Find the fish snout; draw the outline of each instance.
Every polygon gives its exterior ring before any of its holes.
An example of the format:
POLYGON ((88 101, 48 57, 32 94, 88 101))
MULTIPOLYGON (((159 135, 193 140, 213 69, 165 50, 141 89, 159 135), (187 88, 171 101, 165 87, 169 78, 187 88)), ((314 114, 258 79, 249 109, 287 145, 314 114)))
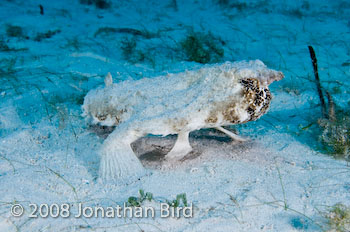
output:
POLYGON ((279 81, 283 79, 284 78, 284 74, 282 72, 278 71, 274 71, 272 72, 271 72, 267 80, 268 85, 269 85, 274 82, 277 81, 279 81))

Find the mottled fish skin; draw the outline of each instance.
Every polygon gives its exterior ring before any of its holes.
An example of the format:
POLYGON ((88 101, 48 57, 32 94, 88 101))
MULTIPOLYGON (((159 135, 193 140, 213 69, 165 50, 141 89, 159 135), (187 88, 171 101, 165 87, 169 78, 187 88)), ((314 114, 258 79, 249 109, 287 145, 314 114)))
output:
MULTIPOLYGON (((282 73, 266 68, 261 61, 251 61, 250 66, 254 67, 255 64, 263 67, 258 75, 252 75, 252 77, 239 77, 231 79, 234 86, 241 89, 237 92, 228 92, 226 99, 221 99, 215 102, 214 94, 208 94, 208 99, 210 106, 201 106, 201 110, 197 107, 193 107, 193 112, 200 110, 202 114, 207 113, 202 109, 206 107, 210 109, 206 116, 203 127, 210 127, 240 124, 250 121, 256 120, 266 113, 269 107, 272 97, 268 87, 272 82, 281 80, 284 77, 282 73), (248 113, 247 117, 242 117, 242 112, 248 113)), ((138 105, 148 105, 160 114, 165 114, 165 107, 169 105, 169 111, 171 111, 171 104, 167 104, 166 99, 171 99, 172 95, 166 92, 166 96, 158 96, 162 101, 162 106, 155 106, 155 104, 150 104, 152 97, 148 96, 143 90, 132 91, 135 86, 132 81, 122 87, 125 93, 125 89, 129 89, 133 94, 127 93, 124 97, 119 93, 119 97, 114 96, 121 91, 117 88, 120 84, 114 84, 114 93, 110 73, 105 78, 106 87, 91 91, 85 98, 83 109, 84 113, 83 115, 90 119, 90 123, 111 126, 117 126, 121 123, 133 118, 141 116, 145 112, 144 108, 138 112, 136 109, 138 105)), ((222 71, 217 73, 218 76, 223 74, 230 76, 232 71, 237 72, 234 63, 227 63, 221 65, 222 71), (223 66, 233 66, 228 68, 223 66)), ((210 69, 218 69, 219 65, 206 67, 195 71, 187 71, 181 74, 195 72, 202 73, 203 78, 198 78, 204 80, 207 78, 203 73, 210 69)), ((178 127, 185 126, 186 117, 174 118, 178 127)), ((184 107, 190 108, 194 105, 184 104, 184 107)), ((153 82, 151 81, 157 78, 147 79, 148 82, 153 82)), ((171 75, 172 80, 176 78, 176 75, 171 75)), ((249 67, 249 62, 244 62, 247 64, 245 68, 249 67)), ((167 77, 163 76, 165 84, 167 77)), ((186 88, 191 89, 191 83, 186 88)), ((186 80, 193 83, 193 80, 186 80)), ((180 127, 174 130, 179 131, 180 127)))

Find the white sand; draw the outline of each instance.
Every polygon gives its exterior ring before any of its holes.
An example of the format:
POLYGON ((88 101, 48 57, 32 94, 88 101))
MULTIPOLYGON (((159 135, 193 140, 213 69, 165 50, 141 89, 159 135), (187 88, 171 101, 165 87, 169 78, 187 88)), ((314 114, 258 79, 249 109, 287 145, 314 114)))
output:
POLYGON ((349 100, 349 47, 346 42, 350 40, 348 20, 350 8, 337 2, 309 1, 309 7, 301 2, 271 1, 252 1, 256 7, 223 9, 209 1, 177 1, 178 12, 167 3, 117 1, 110 10, 98 10, 91 6, 80 5, 77 1, 56 1, 49 5, 44 4, 45 14, 40 16, 37 1, 0 1, 0 17, 2 37, 10 48, 26 48, 30 50, 1 52, 0 79, 0 231, 9 231, 319 231, 327 228, 321 213, 337 202, 350 203, 350 171, 347 163, 317 152, 317 136, 302 129, 321 116, 313 80, 312 67, 307 48, 309 44, 313 45, 318 56, 321 79, 325 88, 330 89, 337 104, 346 108, 349 100), (271 110, 259 120, 237 128, 241 135, 252 139, 248 142, 234 145, 223 134, 213 131, 199 131, 192 133, 190 140, 195 152, 184 161, 170 164, 162 161, 162 157, 175 141, 175 137, 147 137, 136 142, 133 147, 144 165, 153 173, 127 186, 104 185, 96 181, 100 159, 97 154, 106 134, 100 137, 101 130, 88 128, 80 114, 81 98, 89 90, 101 85, 107 72, 111 72, 116 81, 141 79, 201 67, 198 63, 184 62, 174 43, 184 38, 189 25, 196 31, 210 31, 224 40, 225 61, 260 59, 271 68, 283 71, 287 78, 272 85, 273 100, 271 110), (30 211, 29 204, 70 203, 73 208, 80 202, 90 206, 113 206, 124 203, 131 196, 137 196, 139 188, 153 193, 157 202, 146 203, 156 207, 158 201, 173 200, 177 194, 186 193, 187 199, 194 204, 194 217, 190 219, 155 218, 141 219, 71 218, 28 218, 30 211), (126 27, 160 33, 152 39, 139 38, 137 49, 155 51, 155 65, 148 61, 131 64, 124 60, 120 48, 120 42, 127 34, 115 34, 93 37, 99 27, 126 27), (7 24, 22 26, 30 39, 8 38, 5 34, 7 24), (45 32, 50 29, 62 32, 40 42, 32 40, 38 32, 45 32), (22 203, 26 214, 18 218, 11 216, 10 209, 13 203, 22 203))

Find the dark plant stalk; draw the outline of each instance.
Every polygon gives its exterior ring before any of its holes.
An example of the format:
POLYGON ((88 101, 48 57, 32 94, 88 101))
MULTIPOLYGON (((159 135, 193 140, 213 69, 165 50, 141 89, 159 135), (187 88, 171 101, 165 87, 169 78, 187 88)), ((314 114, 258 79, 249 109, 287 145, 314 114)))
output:
POLYGON ((43 15, 44 15, 44 9, 42 5, 40 4, 39 6, 40 10, 40 14, 43 15))
POLYGON ((328 118, 326 112, 327 111, 326 109, 325 100, 322 92, 322 88, 321 86, 319 77, 318 72, 317 59, 315 53, 315 52, 312 46, 308 46, 310 54, 312 61, 316 83, 317 89, 321 104, 322 110, 322 115, 324 118, 328 118))

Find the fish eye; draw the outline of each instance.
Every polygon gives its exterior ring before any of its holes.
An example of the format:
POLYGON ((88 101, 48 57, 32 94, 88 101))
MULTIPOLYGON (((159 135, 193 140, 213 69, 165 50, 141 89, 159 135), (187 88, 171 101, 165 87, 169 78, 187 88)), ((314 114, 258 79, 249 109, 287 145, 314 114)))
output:
POLYGON ((99 121, 103 121, 106 120, 107 116, 105 115, 96 115, 96 117, 97 117, 99 121))

